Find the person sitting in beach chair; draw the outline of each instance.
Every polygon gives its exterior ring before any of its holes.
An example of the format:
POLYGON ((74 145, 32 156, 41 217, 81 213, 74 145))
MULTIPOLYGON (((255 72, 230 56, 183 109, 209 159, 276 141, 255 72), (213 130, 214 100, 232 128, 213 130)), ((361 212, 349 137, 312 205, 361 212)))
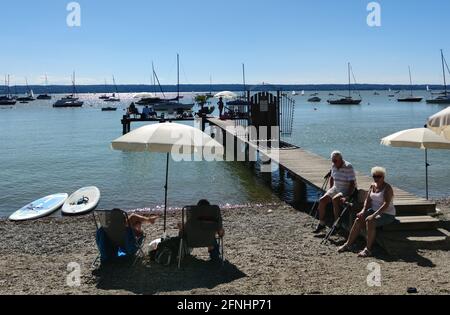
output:
POLYGON ((119 209, 115 209, 111 211, 94 211, 94 218, 97 228, 96 237, 96 242, 100 253, 94 262, 95 263, 99 258, 102 264, 121 257, 132 257, 139 253, 143 255, 142 246, 145 236, 142 227, 143 224, 148 223, 154 224, 156 217, 146 217, 135 214, 130 215, 119 209))
POLYGON ((203 248, 207 246, 211 261, 215 262, 218 261, 224 261, 223 244, 223 239, 225 232, 223 225, 220 207, 211 205, 208 200, 202 200, 195 206, 188 206, 183 208, 182 219, 182 224, 178 225, 180 232, 179 265, 180 268, 183 254, 194 248, 203 248))
POLYGON ((376 229, 393 223, 396 219, 396 210, 394 204, 394 194, 392 186, 385 181, 386 171, 383 167, 374 167, 372 170, 372 174, 374 181, 370 188, 362 211, 357 214, 357 217, 351 230, 350 235, 346 243, 337 250, 341 253, 349 251, 362 230, 366 229, 367 233, 367 247, 359 253, 358 256, 364 258, 372 256, 372 250, 376 236, 376 229))
POLYGON ((340 217, 342 206, 352 196, 356 189, 356 176, 352 164, 344 160, 341 152, 335 151, 331 154, 332 164, 330 183, 331 189, 326 192, 324 196, 320 200, 318 209, 319 217, 319 223, 317 227, 314 231, 314 233, 319 233, 326 228, 326 224, 325 220, 326 214, 326 209, 328 204, 332 203, 333 207, 334 218, 336 219, 340 217))

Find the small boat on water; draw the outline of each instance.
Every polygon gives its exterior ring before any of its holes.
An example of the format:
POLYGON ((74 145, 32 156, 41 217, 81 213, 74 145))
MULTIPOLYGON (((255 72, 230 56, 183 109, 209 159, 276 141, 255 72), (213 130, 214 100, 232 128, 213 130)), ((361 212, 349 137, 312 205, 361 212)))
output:
POLYGON ((321 98, 316 96, 314 97, 310 98, 309 97, 308 102, 318 103, 316 102, 321 102, 321 98))
POLYGON ((405 97, 399 98, 396 100, 399 102, 416 102, 414 103, 422 102, 423 98, 424 97, 418 97, 413 95, 413 85, 412 81, 411 70, 410 66, 408 67, 409 71, 410 83, 411 88, 410 95, 405 97))
POLYGON ((26 96, 21 97, 17 97, 16 101, 23 102, 21 101, 28 102, 33 101, 35 100, 33 90, 32 90, 29 88, 27 79, 25 79, 27 88, 28 91, 26 96))
POLYGON ((442 69, 443 71, 444 90, 445 91, 441 93, 436 97, 426 100, 427 104, 449 105, 450 105, 450 95, 447 90, 446 75, 446 67, 448 72, 450 72, 450 70, 447 64, 446 60, 444 56, 443 50, 441 50, 442 69))
POLYGON ((5 76, 5 94, 6 95, 0 96, 0 106, 12 106, 16 104, 17 103, 16 99, 13 98, 10 91, 9 80, 9 75, 7 76, 5 76))
MULTIPOLYGON (((52 96, 50 94, 46 93, 42 94, 41 94, 37 96, 37 99, 40 100, 51 100, 52 98, 52 96)), ((48 90, 48 79, 46 74, 45 76, 45 85, 48 90)))
POLYGON ((117 86, 115 81, 115 77, 113 75, 113 82, 115 89, 115 93, 112 94, 112 96, 109 96, 105 99, 103 100, 106 102, 119 102, 121 101, 119 95, 117 86))
POLYGON ((117 108, 115 107, 105 107, 101 109, 103 112, 113 111, 117 111, 117 108))
POLYGON ((75 72, 73 73, 72 82, 72 87, 73 91, 71 95, 68 95, 55 102, 53 105, 54 108, 78 108, 83 106, 84 102, 79 100, 79 98, 75 95, 77 94, 75 80, 75 72))
POLYGON ((351 84, 351 78, 352 70, 351 65, 352 64, 348 63, 348 87, 349 95, 341 98, 339 99, 331 99, 327 101, 330 105, 360 105, 362 101, 362 99, 353 99, 352 95, 351 84))

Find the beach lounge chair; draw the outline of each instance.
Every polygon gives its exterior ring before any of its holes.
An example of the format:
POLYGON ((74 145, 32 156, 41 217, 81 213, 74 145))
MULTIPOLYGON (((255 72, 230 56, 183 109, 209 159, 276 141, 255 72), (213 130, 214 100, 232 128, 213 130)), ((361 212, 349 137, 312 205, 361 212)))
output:
POLYGON ((135 235, 132 228, 130 228, 129 219, 127 213, 119 209, 109 210, 111 211, 99 210, 93 212, 94 221, 97 229, 96 234, 96 240, 99 251, 99 255, 95 260, 93 264, 94 265, 100 260, 101 264, 123 257, 135 257, 133 264, 135 264, 140 254, 143 258, 144 254, 142 247, 144 242, 145 236, 138 238, 135 235))
POLYGON ((180 239, 178 268, 181 268, 181 262, 188 249, 212 247, 218 246, 220 260, 224 263, 223 237, 218 237, 218 232, 222 227, 222 217, 220 208, 218 206, 208 205, 203 205, 199 206, 187 206, 182 209, 182 226, 180 234, 180 239))

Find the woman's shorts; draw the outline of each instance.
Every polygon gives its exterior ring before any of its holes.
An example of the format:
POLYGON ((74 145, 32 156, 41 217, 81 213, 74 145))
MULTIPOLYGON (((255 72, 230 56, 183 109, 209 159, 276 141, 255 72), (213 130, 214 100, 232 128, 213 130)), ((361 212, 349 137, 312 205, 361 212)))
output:
MULTIPOLYGON (((394 223, 396 220, 395 216, 383 213, 383 214, 377 216, 376 219, 376 227, 380 227, 388 225, 394 223)), ((368 209, 365 214, 365 218, 374 214, 375 214, 376 211, 372 209, 368 209)))

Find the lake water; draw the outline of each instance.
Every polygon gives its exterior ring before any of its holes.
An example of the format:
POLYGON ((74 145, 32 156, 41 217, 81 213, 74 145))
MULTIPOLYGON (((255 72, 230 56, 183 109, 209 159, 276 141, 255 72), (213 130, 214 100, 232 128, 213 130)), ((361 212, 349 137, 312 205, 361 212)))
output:
MULTIPOLYGON (((29 202, 46 195, 62 192, 70 193, 81 187, 93 185, 98 186, 102 192, 101 208, 119 207, 125 209, 158 208, 164 203, 165 156, 160 154, 123 153, 111 150, 109 143, 121 135, 122 128, 120 122, 124 109, 131 101, 131 96, 122 95, 122 101, 117 112, 101 112, 100 108, 106 104, 97 99, 99 95, 80 95, 86 104, 80 109, 54 109, 50 106, 58 96, 51 101, 37 101, 27 104, 18 104, 13 108, 0 108, 0 216, 6 216, 29 202)), ((323 102, 318 104, 308 104, 305 96, 295 96, 296 104, 293 135, 286 140, 325 157, 334 149, 340 149, 357 170, 369 174, 371 166, 382 165, 388 169, 390 182, 413 193, 423 196, 425 192, 424 152, 420 150, 388 148, 379 145, 382 137, 404 129, 423 127, 427 118, 445 107, 425 104, 401 104, 389 99, 386 91, 375 97, 372 92, 361 92, 364 100, 362 106, 331 106, 325 103, 329 92, 320 92, 323 102)), ((265 184, 264 179, 238 163, 181 162, 171 163, 170 172, 169 194, 170 206, 177 207, 194 203, 203 197, 222 205, 236 205, 250 203, 265 203, 279 201, 278 196, 265 184)), ((450 182, 450 151, 430 151, 430 193, 432 197, 448 197, 450 182)), ((138 128, 139 123, 131 127, 138 128)))

